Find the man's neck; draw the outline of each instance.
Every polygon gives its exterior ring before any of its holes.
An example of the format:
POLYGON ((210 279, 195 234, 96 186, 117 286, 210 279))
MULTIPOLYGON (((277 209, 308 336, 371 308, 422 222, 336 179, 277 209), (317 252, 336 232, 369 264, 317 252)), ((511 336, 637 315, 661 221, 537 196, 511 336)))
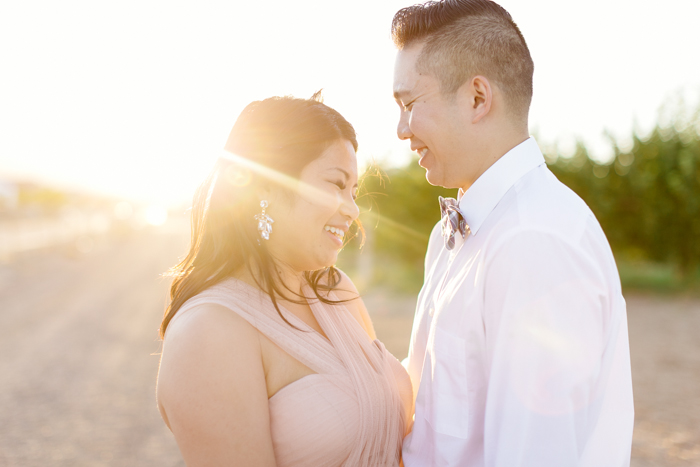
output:
POLYGON ((469 180, 466 184, 460 187, 460 193, 466 192, 473 183, 497 161, 511 150, 525 141, 530 137, 526 127, 518 131, 514 131, 496 134, 484 138, 481 150, 481 167, 473 180, 469 180))

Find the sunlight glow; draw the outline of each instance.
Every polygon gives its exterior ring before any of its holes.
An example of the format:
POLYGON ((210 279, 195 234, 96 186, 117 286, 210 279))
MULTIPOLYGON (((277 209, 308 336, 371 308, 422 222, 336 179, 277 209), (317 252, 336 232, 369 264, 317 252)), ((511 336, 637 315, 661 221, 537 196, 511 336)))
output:
POLYGON ((114 208, 114 217, 118 220, 123 221, 127 220, 132 217, 133 213, 133 208, 131 204, 125 201, 123 201, 116 204, 114 208))
MULTIPOLYGON (((388 33, 394 12, 416 0, 357 0, 352 7, 320 0, 257 2, 218 2, 196 7, 170 2, 126 2, 116 9, 104 2, 38 2, 0 2, 0 41, 18 46, 1 48, 0 57, 6 71, 0 91, 0 123, 5 130, 0 141, 0 179, 34 181, 114 195, 121 199, 165 205, 187 202, 214 162, 237 115, 250 101, 285 95, 308 97, 323 87, 324 102, 338 111, 357 129, 359 145, 358 161, 377 159, 386 167, 406 163, 410 145, 396 137, 397 108, 391 94, 395 50, 388 33)), ((534 98, 530 121, 541 143, 558 143, 566 154, 580 138, 601 161, 609 151, 609 139, 600 135, 605 128, 616 138, 628 137, 636 121, 642 134, 657 121, 657 109, 675 89, 700 85, 700 67, 695 59, 695 20, 700 14, 700 1, 669 0, 663 4, 641 6, 632 0, 591 0, 584 9, 560 0, 500 0, 521 28, 535 60, 534 98), (648 24, 654 24, 654 34, 648 33, 648 24)))
POLYGON ((429 236, 415 230, 386 216, 377 213, 372 211, 366 211, 361 214, 362 219, 371 220, 375 225, 379 225, 380 221, 387 229, 387 232, 389 232, 398 239, 399 238, 403 241, 411 241, 421 245, 428 241, 429 236))
POLYGON ((224 175, 228 181, 242 187, 241 183, 246 184, 250 182, 250 175, 247 171, 253 172, 281 186, 297 193, 305 198, 314 200, 326 206, 335 206, 339 203, 337 196, 328 192, 303 182, 295 178, 250 160, 246 158, 227 151, 223 151, 222 158, 230 161, 234 164, 226 170, 224 175))
POLYGON ((150 225, 154 226, 158 226, 163 225, 167 221, 168 215, 167 210, 161 206, 157 205, 151 205, 146 208, 144 215, 146 222, 150 225))

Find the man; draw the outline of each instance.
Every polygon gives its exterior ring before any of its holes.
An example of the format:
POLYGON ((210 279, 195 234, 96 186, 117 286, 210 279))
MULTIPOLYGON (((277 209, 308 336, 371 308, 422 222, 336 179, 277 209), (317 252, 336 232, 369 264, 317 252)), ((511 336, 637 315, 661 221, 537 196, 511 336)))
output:
POLYGON ((525 40, 505 9, 488 0, 444 0, 402 9, 395 15, 391 31, 398 50, 395 68, 394 95, 402 110, 397 132, 418 153, 429 184, 460 189, 460 199, 442 201, 443 221, 432 231, 425 263, 425 281, 418 301, 407 366, 417 395, 413 431, 404 441, 403 458, 405 466, 597 467, 629 465, 633 423, 633 402, 625 304, 614 259, 602 229, 584 202, 554 177, 547 167, 535 140, 528 136, 528 111, 532 94, 533 65, 525 40))

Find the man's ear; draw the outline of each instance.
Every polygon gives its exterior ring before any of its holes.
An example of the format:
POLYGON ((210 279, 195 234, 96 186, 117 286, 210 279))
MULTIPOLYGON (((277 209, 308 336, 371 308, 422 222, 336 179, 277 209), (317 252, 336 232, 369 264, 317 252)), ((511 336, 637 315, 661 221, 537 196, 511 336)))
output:
POLYGON ((470 95, 470 102, 472 109, 472 123, 475 124, 483 120, 490 111, 493 99, 493 89, 488 79, 478 74, 469 81, 468 91, 470 95))

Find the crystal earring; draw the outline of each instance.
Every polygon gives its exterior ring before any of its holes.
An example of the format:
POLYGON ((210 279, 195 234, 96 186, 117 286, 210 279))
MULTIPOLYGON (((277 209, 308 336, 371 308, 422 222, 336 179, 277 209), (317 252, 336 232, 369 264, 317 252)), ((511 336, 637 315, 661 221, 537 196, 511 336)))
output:
POLYGON ((262 208, 262 212, 254 216, 258 223, 258 230, 262 239, 269 240, 269 237, 272 230, 272 224, 274 221, 270 216, 265 213, 265 210, 268 206, 268 201, 263 199, 260 203, 260 207, 262 208))

